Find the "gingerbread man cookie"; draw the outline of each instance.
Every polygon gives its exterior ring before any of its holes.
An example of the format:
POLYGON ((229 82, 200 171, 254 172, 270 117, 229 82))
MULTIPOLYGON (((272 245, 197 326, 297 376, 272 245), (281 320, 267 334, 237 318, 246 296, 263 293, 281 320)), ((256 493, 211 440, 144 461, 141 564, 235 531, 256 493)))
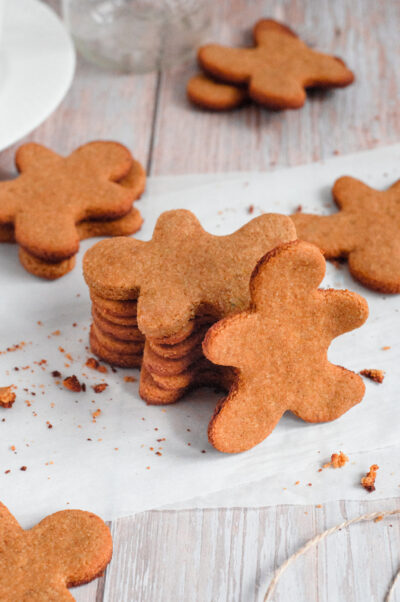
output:
POLYGON ((225 318, 211 327, 203 343, 204 355, 215 364, 236 368, 234 381, 227 397, 220 402, 209 425, 209 441, 220 451, 232 453, 248 450, 262 441, 270 434, 287 409, 307 422, 321 422, 334 420, 362 400, 365 387, 360 376, 328 361, 327 352, 332 339, 362 325, 368 316, 368 305, 362 297, 346 290, 321 290, 317 288, 325 273, 325 260, 317 247, 302 241, 294 241, 277 247, 260 260, 251 276, 250 287, 252 304, 250 310, 225 318))
POLYGON ((282 242, 295 239, 295 230, 290 218, 275 214, 265 214, 256 218, 231 235, 225 236, 215 236, 206 232, 192 213, 186 210, 171 210, 159 216, 151 242, 144 242, 129 238, 116 238, 99 242, 86 252, 83 263, 85 279, 92 292, 103 298, 125 300, 138 298, 137 315, 139 329, 147 337, 167 337, 179 332, 199 313, 219 317, 245 308, 249 302, 248 283, 251 272, 257 260, 268 250, 282 242))
POLYGON ((400 220, 400 180, 384 191, 378 191, 351 177, 346 176, 338 179, 333 186, 333 197, 340 210, 335 215, 321 216, 298 213, 292 216, 299 237, 320 247, 327 258, 347 258, 350 271, 354 277, 367 287, 383 293, 400 293, 400 246, 399 242, 400 220))
POLYGON ((300 108, 306 100, 306 88, 317 87, 324 88, 343 87, 353 83, 354 76, 341 59, 312 50, 286 26, 270 19, 263 19, 256 24, 253 30, 255 48, 233 48, 212 44, 201 47, 198 52, 198 60, 205 72, 224 82, 239 85, 247 85, 249 96, 255 101, 272 109, 300 108))
MULTIPOLYGON (((79 248, 79 239, 91 234, 89 226, 83 227, 80 234, 76 224, 89 220, 107 220, 121 218, 132 210, 132 203, 143 191, 145 179, 144 169, 132 157, 128 149, 116 142, 97 141, 86 144, 65 158, 39 144, 29 143, 19 147, 16 156, 16 164, 20 174, 15 180, 0 182, 0 218, 1 238, 13 237, 25 252, 46 262, 61 262, 73 256, 79 248)), ((102 231, 101 225, 93 230, 102 231)))
POLYGON ((109 529, 101 519, 92 513, 76 510, 69 510, 58 512, 44 519, 30 530, 23 530, 4 505, 0 503, 0 598, 1 602, 66 601, 74 600, 67 588, 73 587, 90 582, 103 573, 112 556, 112 541, 109 529))

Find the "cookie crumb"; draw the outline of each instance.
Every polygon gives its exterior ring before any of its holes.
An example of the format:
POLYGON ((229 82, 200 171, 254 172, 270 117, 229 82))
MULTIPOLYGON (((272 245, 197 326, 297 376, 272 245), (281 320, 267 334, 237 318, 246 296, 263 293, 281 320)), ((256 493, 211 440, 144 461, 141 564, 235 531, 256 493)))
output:
POLYGON ((71 391, 76 392, 81 392, 82 388, 82 387, 79 381, 75 375, 72 375, 63 380, 63 383, 64 387, 71 391))
POLYGON ((57 370, 55 370, 51 372, 51 376, 55 378, 59 378, 61 377, 61 373, 57 370))
POLYGON ((382 383, 384 379, 385 374, 383 370, 375 369, 364 369, 360 371, 360 375, 364 376, 377 383, 382 383))
POLYGON ((382 350, 386 350, 384 351, 389 350, 392 348, 389 346, 384 346, 383 345, 382 350))
POLYGON ((335 469, 340 468, 342 468, 349 460, 348 456, 341 451, 338 453, 332 453, 331 457, 331 461, 323 465, 323 468, 326 468, 331 467, 335 469))
POLYGON ((299 204, 296 209, 295 212, 296 213, 301 213, 303 209, 302 205, 300 204, 299 204))
POLYGON ((92 387, 95 393, 100 393, 104 391, 107 388, 108 384, 106 383, 100 383, 102 384, 97 384, 93 386, 92 387))
POLYGON ((249 214, 252 214, 254 211, 254 205, 250 205, 247 210, 249 214))
POLYGON ((377 516, 374 520, 375 523, 379 522, 383 520, 383 515, 378 515, 380 516, 377 516))
POLYGON ((93 357, 90 357, 86 362, 86 366, 92 369, 102 373, 107 373, 107 367, 99 363, 98 360, 93 357))
POLYGON ((12 384, 11 386, 1 387, 0 388, 0 407, 7 408, 11 408, 16 399, 16 395, 12 390, 12 384))
POLYGON ((131 376, 124 376, 124 382, 136 382, 137 379, 135 377, 131 376))
POLYGON ((20 469, 22 471, 26 471, 27 470, 27 466, 21 466, 20 469))
POLYGON ((374 464, 372 465, 371 465, 368 473, 363 477, 362 476, 361 482, 362 486, 369 492, 373 492, 376 488, 375 489, 376 472, 379 468, 379 466, 375 464, 374 464))

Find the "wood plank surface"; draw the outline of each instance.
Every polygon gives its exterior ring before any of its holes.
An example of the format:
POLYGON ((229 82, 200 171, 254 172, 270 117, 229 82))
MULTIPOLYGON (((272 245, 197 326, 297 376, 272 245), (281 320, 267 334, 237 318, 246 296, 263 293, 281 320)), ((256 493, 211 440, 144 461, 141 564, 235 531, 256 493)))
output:
MULTIPOLYGON (((87 140, 99 138, 116 139, 126 144, 152 175, 233 170, 265 170, 310 162, 318 159, 398 142, 400 138, 400 35, 400 3, 396 0, 377 2, 370 0, 283 0, 279 2, 244 0, 220 0, 214 3, 214 25, 210 40, 236 44, 248 43, 250 26, 261 16, 272 16, 288 23, 310 44, 343 57, 356 74, 357 82, 345 90, 312 94, 303 110, 274 113, 252 106, 221 115, 195 110, 187 103, 184 91, 188 76, 196 71, 194 63, 162 74, 122 75, 102 71, 80 59, 72 88, 58 110, 41 126, 25 139, 45 143, 64 154, 87 140)), ((104 577, 72 592, 78 602, 259 602, 274 569, 308 539, 323 530, 356 515, 400 506, 400 498, 374 502, 372 494, 370 502, 332 502, 320 508, 313 506, 283 506, 266 508, 177 511, 152 511, 112 522, 114 557, 104 577)), ((334 536, 299 560, 284 576, 273 599, 278 602, 355 602, 380 601, 400 563, 400 520, 393 518, 383 522, 357 525, 334 536)), ((0 178, 14 172, 13 159, 16 146, 0 153, 0 178)), ((51 0, 50 4, 58 11, 58 1, 51 0)), ((400 602, 400 587, 393 600, 400 602)))

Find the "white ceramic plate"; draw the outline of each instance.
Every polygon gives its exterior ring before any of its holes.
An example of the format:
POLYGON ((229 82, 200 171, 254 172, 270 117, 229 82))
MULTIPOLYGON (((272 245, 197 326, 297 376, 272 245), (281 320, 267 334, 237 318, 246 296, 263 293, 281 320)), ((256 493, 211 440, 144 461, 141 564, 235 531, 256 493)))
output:
POLYGON ((8 147, 40 125, 57 107, 65 95, 71 83, 75 67, 75 51, 68 33, 59 19, 52 10, 37 0, 7 0, 5 8, 0 61, 0 150, 8 147))

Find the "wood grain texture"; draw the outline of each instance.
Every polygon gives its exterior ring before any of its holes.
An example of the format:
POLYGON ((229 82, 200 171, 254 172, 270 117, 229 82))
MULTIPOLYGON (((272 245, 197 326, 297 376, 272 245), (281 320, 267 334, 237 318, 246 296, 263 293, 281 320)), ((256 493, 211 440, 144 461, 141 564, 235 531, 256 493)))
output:
MULTIPOLYGON (((368 502, 333 502, 318 508, 314 506, 285 506, 256 509, 234 509, 150 512, 115 521, 112 527, 115 549, 113 560, 107 572, 103 598, 105 602, 181 602, 260 602, 274 570, 311 537, 326 529, 361 513, 394 508, 400 504, 398 499, 368 502)), ((400 519, 395 517, 380 522, 355 525, 332 536, 295 563, 284 575, 275 593, 275 602, 319 602, 336 601, 351 602, 382 601, 392 578, 400 565, 400 519)), ((90 597, 76 596, 79 602, 96 601, 94 590, 90 597)), ((400 602, 400 591, 396 591, 394 602, 400 602)))
MULTIPOLYGON (((393 0, 378 3, 371 0, 283 0, 279 2, 244 0, 220 0, 214 3, 214 29, 209 40, 240 45, 250 41, 249 28, 258 19, 267 15, 286 22, 310 44, 343 57, 356 74, 356 84, 344 90, 312 94, 304 108, 298 111, 274 113, 252 106, 227 114, 213 114, 193 109, 185 99, 185 86, 188 78, 197 68, 192 64, 161 75, 121 75, 102 71, 80 59, 72 88, 56 112, 27 138, 50 146, 61 153, 68 153, 79 144, 97 138, 115 139, 126 144, 154 175, 231 170, 267 170, 280 166, 295 165, 329 157, 337 151, 342 154, 397 142, 400 137, 400 71, 398 67, 400 56, 400 2, 393 0)), ((307 540, 319 532, 348 518, 375 510, 399 507, 400 499, 373 501, 373 493, 369 502, 333 502, 322 507, 284 506, 258 509, 208 510, 149 512, 113 522, 114 557, 104 577, 72 592, 79 602, 259 602, 274 569, 307 540)), ((400 564, 400 520, 396 518, 383 522, 357 525, 328 539, 289 569, 273 597, 278 602, 361 602, 382 600, 390 580, 400 564)), ((15 146, 0 154, 0 178, 12 174, 15 146)), ((52 0, 48 2, 58 11, 59 1, 52 0)), ((400 602, 399 589, 393 600, 400 602)))

